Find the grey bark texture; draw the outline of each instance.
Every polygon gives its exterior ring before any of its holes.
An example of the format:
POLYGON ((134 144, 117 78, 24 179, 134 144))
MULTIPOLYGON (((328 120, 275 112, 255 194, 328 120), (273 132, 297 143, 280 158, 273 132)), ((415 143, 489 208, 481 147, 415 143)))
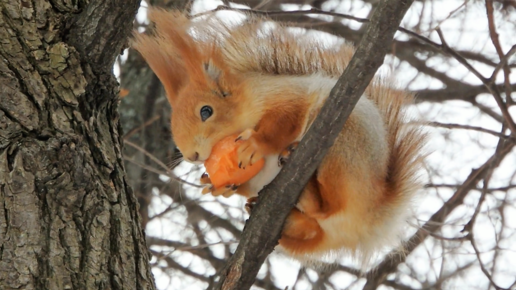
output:
POLYGON ((137 201, 126 179, 122 154, 121 133, 118 112, 118 84, 111 71, 115 58, 124 49, 140 1, 104 0, 77 1, 45 0, 32 1, 0 0, 0 289, 154 289, 144 234, 141 227, 137 201))

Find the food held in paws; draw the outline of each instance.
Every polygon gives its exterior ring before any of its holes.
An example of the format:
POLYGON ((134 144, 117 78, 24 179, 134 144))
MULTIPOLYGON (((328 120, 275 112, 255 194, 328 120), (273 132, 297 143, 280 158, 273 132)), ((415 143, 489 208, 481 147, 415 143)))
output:
POLYGON ((213 148, 210 157, 203 163, 211 181, 212 185, 216 188, 229 185, 239 185, 245 183, 256 175, 264 167, 264 160, 263 158, 244 168, 239 168, 238 154, 237 151, 239 146, 243 141, 240 140, 235 142, 238 135, 231 135, 220 140, 213 148))

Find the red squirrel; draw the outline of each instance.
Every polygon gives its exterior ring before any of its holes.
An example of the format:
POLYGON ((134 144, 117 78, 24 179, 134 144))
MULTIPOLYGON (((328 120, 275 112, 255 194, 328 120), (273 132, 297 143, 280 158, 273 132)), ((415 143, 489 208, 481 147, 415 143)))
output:
MULTIPOLYGON (((302 36, 283 26, 261 17, 246 15, 247 19, 238 24, 226 25, 215 17, 189 19, 183 12, 149 8, 147 17, 156 25, 151 35, 135 33, 132 45, 144 58, 163 84, 172 109, 171 128, 174 141, 186 160, 200 165, 209 157, 214 144, 226 136, 238 133, 243 141, 238 150, 238 159, 243 167, 265 157, 265 165, 259 173, 246 183, 219 189, 207 187, 212 194, 228 196, 237 193, 251 199, 279 173, 278 161, 285 149, 301 140, 351 58, 355 50, 348 44, 330 46, 309 35, 302 36)), ((414 197, 420 185, 417 178, 425 136, 420 127, 408 124, 404 105, 412 100, 410 94, 390 87, 385 81, 376 79, 369 86, 357 104, 335 142, 303 191, 296 206, 287 218, 279 244, 286 253, 298 259, 308 261, 345 252, 353 254, 360 259, 366 260, 383 248, 399 246, 414 197)), ((209 178, 204 176, 202 182, 209 182, 209 178)))

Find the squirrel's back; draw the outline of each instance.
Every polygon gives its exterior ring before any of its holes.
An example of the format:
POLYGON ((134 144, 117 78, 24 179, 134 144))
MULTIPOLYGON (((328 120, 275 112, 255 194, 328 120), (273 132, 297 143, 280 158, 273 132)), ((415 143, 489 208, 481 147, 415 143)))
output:
MULTIPOLYGON (((257 73, 275 75, 309 75, 320 74, 332 78, 339 78, 354 54, 354 48, 348 44, 332 45, 326 44, 310 35, 304 35, 280 24, 271 22, 264 18, 248 15, 249 19, 244 23, 233 28, 224 25, 218 22, 225 31, 224 36, 219 35, 217 41, 220 45, 224 60, 232 70, 241 73, 257 73)), ((412 102, 412 94, 395 88, 384 79, 375 78, 367 89, 364 95, 373 102, 384 119, 390 151, 388 179, 390 189, 389 193, 395 196, 404 196, 415 191, 419 187, 416 177, 420 162, 422 148, 425 142, 425 134, 421 131, 419 126, 411 126, 404 107, 412 102)))

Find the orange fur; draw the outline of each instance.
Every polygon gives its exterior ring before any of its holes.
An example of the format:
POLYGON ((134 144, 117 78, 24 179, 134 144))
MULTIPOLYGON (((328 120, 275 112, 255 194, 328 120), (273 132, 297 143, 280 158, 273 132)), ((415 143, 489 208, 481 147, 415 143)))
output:
POLYGON ((284 227, 281 239, 279 241, 280 245, 294 253, 303 253, 312 251, 318 247, 324 237, 324 233, 316 219, 310 217, 304 213, 297 209, 293 209, 290 214, 284 227))
POLYGON ((254 129, 258 132, 256 138, 258 143, 261 143, 265 154, 278 154, 294 141, 293 140, 300 134, 302 127, 302 123, 305 115, 308 110, 309 104, 303 102, 303 99, 298 102, 277 102, 274 107, 267 109, 254 129))
MULTIPOLYGON (((174 140, 187 160, 201 162, 209 156, 213 145, 225 136, 238 133, 243 141, 238 151, 241 166, 245 166, 262 157, 266 158, 266 164, 259 174, 235 191, 251 198, 278 174, 277 157, 290 144, 301 139, 315 118, 331 89, 351 58, 354 50, 348 45, 324 45, 310 36, 295 34, 282 26, 266 19, 248 15, 247 21, 232 26, 223 24, 214 17, 192 21, 179 12, 169 12, 152 7, 148 17, 157 25, 153 36, 136 34, 133 45, 143 56, 164 85, 173 110, 171 126, 174 140), (213 109, 213 115, 203 121, 199 112, 205 105, 213 109)), ((417 126, 409 126, 402 106, 411 100, 407 93, 390 88, 384 80, 374 80, 360 100, 331 148, 303 192, 297 204, 288 217, 279 246, 287 253, 302 260, 311 260, 344 252, 351 253, 365 262, 382 248, 398 246, 413 197, 419 186, 416 175, 425 138, 417 126)))

